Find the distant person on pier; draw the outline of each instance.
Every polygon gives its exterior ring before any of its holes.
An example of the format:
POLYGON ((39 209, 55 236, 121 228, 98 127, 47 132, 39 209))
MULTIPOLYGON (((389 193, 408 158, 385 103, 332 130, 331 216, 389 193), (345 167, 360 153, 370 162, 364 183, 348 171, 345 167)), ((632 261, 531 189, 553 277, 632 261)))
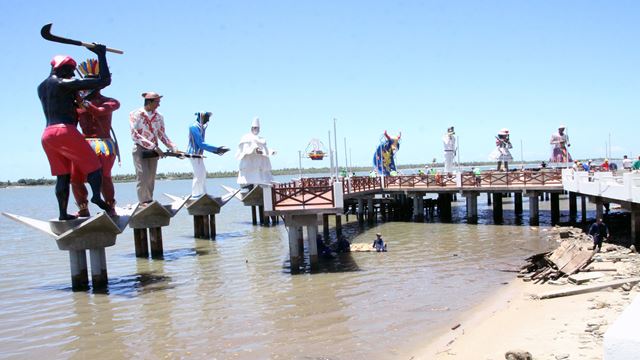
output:
POLYGON ((144 106, 135 110, 130 113, 130 123, 131 135, 134 145, 132 154, 136 173, 137 185, 136 185, 138 201, 142 204, 152 203, 158 159, 166 156, 158 145, 158 140, 165 144, 171 151, 178 153, 179 151, 177 147, 168 137, 165 133, 165 125, 163 115, 157 111, 161 101, 162 96, 155 92, 146 92, 141 94, 144 100, 144 106))
POLYGON ((480 185, 481 187, 481 171, 479 167, 473 167, 472 170, 473 173, 475 178, 475 186, 479 187, 480 185))
POLYGON ((610 166, 609 161, 608 159, 604 159, 604 161, 600 166, 600 170, 603 171, 608 171, 610 170, 610 166))
POLYGON ((46 120, 46 127, 41 138, 41 142, 49 162, 52 175, 56 176, 55 194, 57 199, 59 211, 59 220, 70 220, 77 217, 67 213, 72 168, 76 168, 86 175, 92 190, 91 202, 107 212, 112 213, 112 209, 100 196, 102 181, 101 165, 94 151, 85 140, 84 136, 77 130, 78 119, 76 110, 78 106, 79 90, 93 90, 106 87, 112 82, 106 58, 106 49, 104 45, 95 44, 89 50, 98 55, 98 64, 102 70, 97 78, 75 79, 74 72, 77 64, 71 56, 57 55, 51 61, 51 73, 38 87, 38 95, 40 99, 46 120))
POLYGON ((564 163, 568 163, 572 161, 572 159, 568 151, 568 147, 570 146, 569 138, 565 131, 565 125, 560 125, 558 129, 557 133, 552 134, 551 138, 550 143, 553 147, 552 150, 552 154, 549 162, 564 163))
POLYGON ((583 163, 582 164, 583 170, 589 172, 591 169, 592 171, 592 160, 588 160, 587 162, 583 163))
POLYGON ((637 160, 633 163, 632 168, 634 170, 640 170, 640 156, 638 156, 637 160))
POLYGON ((240 140, 236 157, 240 161, 237 182, 241 187, 250 189, 257 185, 269 185, 273 182, 272 169, 271 167, 270 156, 275 154, 275 151, 270 151, 267 147, 266 141, 263 137, 259 136, 260 130, 260 121, 257 117, 252 121, 250 132, 244 135, 240 140))
POLYGON ((496 147, 494 151, 490 154, 489 158, 492 160, 497 161, 497 172, 504 168, 504 171, 508 171, 508 162, 514 160, 509 150, 513 147, 509 139, 510 134, 508 129, 503 128, 497 134, 495 143, 496 147))
POLYGON ((447 132, 442 138, 444 149, 444 173, 448 174, 453 172, 454 160, 457 152, 455 132, 454 131, 454 126, 447 128, 447 132))
POLYGON ((608 228, 606 224, 602 220, 602 218, 597 218, 596 222, 591 225, 588 231, 588 235, 592 236, 594 243, 594 251, 600 252, 604 238, 610 239, 610 233, 608 228))
POLYGON ((382 237, 381 233, 377 233, 376 236, 376 238, 373 243, 372 246, 376 251, 377 252, 386 252, 387 250, 387 246, 384 241, 382 237))
MULTIPOLYGON (((194 123, 189 127, 189 142, 187 154, 194 155, 202 155, 206 151, 219 155, 226 153, 229 149, 222 146, 216 147, 205 142, 205 132, 210 120, 212 112, 198 112, 194 123)), ((206 193, 206 180, 207 172, 203 158, 190 158, 193 170, 193 176, 191 197, 196 198, 200 197, 206 193)))
MULTIPOLYGON (((115 192, 111 172, 116 159, 120 162, 119 148, 115 136, 111 136, 112 129, 111 125, 113 112, 119 109, 120 103, 115 99, 103 96, 98 88, 80 94, 82 99, 77 110, 79 123, 86 141, 95 152, 101 164, 102 176, 101 192, 105 201, 112 209, 115 205, 115 192)), ((88 193, 85 185, 87 174, 83 173, 75 166, 72 170, 71 183, 72 191, 79 209, 78 216, 83 217, 90 216, 87 199, 88 193)), ((100 70, 97 59, 89 59, 78 65, 77 69, 85 79, 98 78, 100 70)), ((114 211, 109 215, 115 215, 114 211)))
POLYGON ((629 159, 627 155, 625 155, 623 156, 622 165, 624 170, 631 170, 633 165, 633 160, 629 159))

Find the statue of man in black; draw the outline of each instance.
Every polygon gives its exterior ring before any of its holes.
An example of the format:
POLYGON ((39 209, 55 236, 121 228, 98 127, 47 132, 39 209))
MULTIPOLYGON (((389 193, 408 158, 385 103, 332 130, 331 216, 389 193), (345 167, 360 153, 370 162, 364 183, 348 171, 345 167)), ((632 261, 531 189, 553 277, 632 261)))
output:
POLYGON ((111 215, 115 215, 114 210, 100 196, 102 178, 101 165, 96 155, 77 128, 78 120, 76 109, 81 100, 78 91, 83 90, 101 89, 111 84, 111 77, 106 58, 106 47, 97 43, 88 49, 98 56, 100 75, 96 78, 74 78, 74 71, 77 64, 70 56, 59 55, 54 57, 51 62, 51 74, 38 87, 38 95, 41 101, 46 120, 46 126, 41 139, 42 145, 49 161, 52 175, 57 177, 55 192, 59 209, 59 220, 69 220, 77 217, 67 213, 67 208, 70 191, 70 180, 72 166, 87 175, 87 180, 92 190, 92 196, 91 201, 111 215))

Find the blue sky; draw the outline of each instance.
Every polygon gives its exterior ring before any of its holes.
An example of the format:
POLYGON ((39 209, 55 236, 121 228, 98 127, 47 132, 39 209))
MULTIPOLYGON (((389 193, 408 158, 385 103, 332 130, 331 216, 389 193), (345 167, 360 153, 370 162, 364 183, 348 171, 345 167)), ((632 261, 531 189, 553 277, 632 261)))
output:
MULTIPOLYGON (((165 95, 159 111, 165 115, 168 136, 184 150, 187 144, 187 131, 196 111, 211 111, 215 115, 207 135, 207 143, 229 146, 233 151, 221 157, 212 155, 205 161, 209 171, 238 169, 234 155, 239 138, 248 131, 253 117, 260 116, 263 135, 278 153, 272 160, 273 168, 298 167, 298 150, 304 150, 313 137, 326 143, 336 117, 340 163, 345 164, 344 137, 354 165, 368 166, 383 131, 402 134, 402 145, 397 157, 398 164, 443 161, 441 137, 448 126, 456 126, 462 161, 485 161, 493 148, 495 133, 504 126, 511 130, 515 158, 529 160, 549 158, 549 137, 560 123, 567 125, 575 158, 603 157, 610 134, 612 157, 638 156, 639 82, 640 1, 621 1, 205 1, 114 1, 93 3, 4 0, 0 2, 0 43, 4 51, 0 66, 5 83, 0 110, 0 180, 50 177, 47 161, 39 141, 45 122, 36 92, 37 85, 48 75, 50 58, 57 54, 69 54, 80 62, 93 54, 84 48, 48 42, 38 35, 43 24, 53 23, 53 34, 100 43, 126 51, 124 55, 108 55, 114 82, 102 93, 116 98, 123 104, 112 120, 123 154, 123 167, 114 166, 114 174, 133 173, 127 113, 143 105, 140 93, 151 90, 165 95)), ((162 159, 158 171, 191 171, 188 160, 162 159)), ((326 166, 330 163, 303 159, 303 167, 326 166)))

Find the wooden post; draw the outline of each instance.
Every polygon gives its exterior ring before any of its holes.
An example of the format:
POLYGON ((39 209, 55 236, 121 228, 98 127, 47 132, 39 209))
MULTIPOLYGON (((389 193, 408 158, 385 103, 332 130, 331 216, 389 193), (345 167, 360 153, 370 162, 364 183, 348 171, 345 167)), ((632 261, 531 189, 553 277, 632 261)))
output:
POLYGON ((291 225, 288 232, 289 241, 290 259, 290 265, 291 273, 295 273, 299 272, 301 263, 301 256, 300 258, 301 251, 299 246, 298 235, 298 227, 291 225))
POLYGON ((297 226, 296 229, 297 234, 298 238, 298 248, 300 253, 299 255, 302 262, 304 251, 304 240, 303 235, 304 235, 302 226, 297 226))
POLYGON ((581 221, 582 223, 586 223, 587 221, 587 198, 585 195, 581 195, 581 221))
POLYGON ((276 216, 272 216, 270 217, 271 221, 271 225, 274 226, 276 225, 278 221, 278 217, 276 216))
POLYGON ((550 195, 551 207, 551 219, 552 225, 554 225, 558 223, 560 219, 560 214, 559 197, 559 193, 551 193, 550 195))
POLYGON ((575 192, 569 192, 569 217, 571 222, 576 222, 577 216, 577 196, 575 192))
POLYGON ((451 199, 451 194, 445 193, 438 193, 438 207, 440 212, 441 222, 451 222, 452 218, 451 199))
POLYGON ((92 281, 92 285, 94 289, 103 289, 107 287, 108 283, 106 260, 105 248, 95 248, 89 249, 90 255, 91 271, 92 281))
POLYGON ((365 224, 364 223, 364 199, 362 198, 358 198, 357 201, 357 215, 358 223, 361 225, 365 224))
POLYGON ((487 205, 490 205, 488 206, 492 205, 492 203, 491 199, 492 195, 491 193, 486 193, 487 195, 487 205))
POLYGON ((323 240, 325 243, 326 244, 330 243, 329 236, 329 215, 327 214, 322 214, 323 228, 323 240))
POLYGON ((336 214, 335 218, 336 226, 336 238, 338 239, 343 235, 342 232, 342 223, 341 216, 340 214, 336 214))
POLYGON ((197 215, 194 215, 193 217, 194 229, 194 237, 196 238, 200 238, 202 237, 201 228, 201 223, 200 225, 201 220, 201 216, 197 215))
POLYGON ((477 205, 478 193, 465 193, 464 195, 466 198, 467 223, 476 223, 478 218, 477 213, 477 205))
POLYGON ((264 206, 260 205, 258 206, 258 210, 259 222, 261 226, 263 226, 265 225, 265 221, 264 206))
POLYGON ((83 291, 88 289, 89 287, 88 273, 87 269, 86 254, 85 250, 69 250, 72 287, 72 291, 83 291))
POLYGON ((253 225, 257 225, 256 207, 257 206, 251 206, 252 222, 253 225))
POLYGON ((632 242, 635 244, 636 248, 640 248, 640 205, 632 204, 631 209, 631 238, 632 242))
POLYGON ((149 255, 148 245, 147 238, 147 229, 143 228, 137 228, 133 229, 134 233, 134 242, 136 257, 143 258, 147 258, 149 255))
POLYGON ((518 192, 514 193, 514 213, 517 215, 521 215, 523 212, 523 196, 521 192, 518 192))
POLYGON ((533 225, 539 225, 539 195, 535 193, 531 193, 529 196, 529 212, 530 224, 533 225))
POLYGON ((367 214, 368 222, 369 224, 373 224, 375 222, 376 218, 374 210, 374 207, 373 198, 368 198, 367 201, 367 214))
POLYGON ((503 209, 502 198, 503 194, 499 192, 495 192, 494 194, 493 192, 493 214, 494 222, 497 223, 502 223, 503 221, 503 209))
POLYGON ((162 227, 157 227, 155 228, 150 228, 149 231, 151 253, 151 257, 155 259, 162 259, 163 257, 162 227))
POLYGON ((215 214, 210 214, 209 217, 210 239, 215 239, 216 237, 216 231, 215 214))
POLYGON ((202 234, 202 238, 206 239, 210 239, 209 219, 209 216, 207 215, 203 215, 202 217, 201 215, 202 223, 202 230, 203 228, 202 234))
POLYGON ((319 266, 319 261, 317 243, 317 237, 318 229, 317 225, 307 225, 308 245, 309 256, 310 266, 311 270, 316 270, 319 266))

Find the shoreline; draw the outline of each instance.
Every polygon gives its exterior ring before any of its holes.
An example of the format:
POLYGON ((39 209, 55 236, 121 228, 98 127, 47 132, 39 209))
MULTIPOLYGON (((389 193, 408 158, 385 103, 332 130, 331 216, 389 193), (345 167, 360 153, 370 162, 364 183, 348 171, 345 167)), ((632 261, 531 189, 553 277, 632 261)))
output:
MULTIPOLYGON (((535 298, 544 293, 577 288, 584 285, 572 285, 534 284, 515 277, 506 286, 453 321, 452 326, 460 324, 456 329, 443 329, 442 333, 414 351, 408 358, 414 360, 474 359, 487 360, 505 359, 507 351, 528 351, 535 360, 581 359, 603 359, 603 334, 640 292, 639 286, 611 288, 575 295, 540 300, 535 298)), ((630 263, 638 262, 638 254, 630 254, 631 261, 614 262, 618 275, 624 278, 630 277, 623 274, 630 263)), ((594 283, 604 283, 615 277, 611 275, 594 283)), ((606 259, 599 262, 612 266, 606 259)))

